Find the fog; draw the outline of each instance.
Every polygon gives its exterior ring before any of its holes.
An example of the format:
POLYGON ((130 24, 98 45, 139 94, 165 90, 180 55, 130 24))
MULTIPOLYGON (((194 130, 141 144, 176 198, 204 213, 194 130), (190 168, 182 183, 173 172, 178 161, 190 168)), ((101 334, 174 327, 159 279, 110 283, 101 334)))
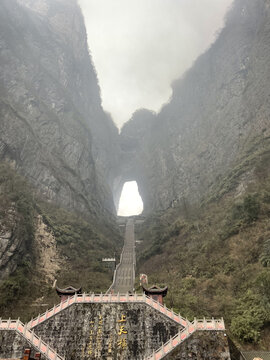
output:
POLYGON ((143 209, 143 203, 140 195, 138 191, 137 181, 129 181, 124 184, 119 203, 118 215, 121 216, 125 216, 138 215, 142 213, 143 209))
POLYGON ((224 15, 231 4, 233 0, 79 0, 85 19, 89 46, 98 75, 104 109, 112 114, 114 121, 119 127, 130 118, 131 114, 137 109, 143 107, 156 111, 170 98, 171 92, 170 84, 174 79, 178 78, 191 66, 194 61, 214 40, 218 30, 222 28, 224 15))

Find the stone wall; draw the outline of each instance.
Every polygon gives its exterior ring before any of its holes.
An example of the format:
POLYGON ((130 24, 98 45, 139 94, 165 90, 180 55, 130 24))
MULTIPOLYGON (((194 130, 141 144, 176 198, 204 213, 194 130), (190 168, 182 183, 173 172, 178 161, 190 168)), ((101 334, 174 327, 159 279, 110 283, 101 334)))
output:
POLYGON ((179 325, 162 314, 145 304, 136 303, 128 304, 125 303, 121 304, 81 304, 73 305, 52 318, 36 326, 33 330, 38 335, 62 356, 64 356, 69 360, 108 359, 123 359, 136 360, 143 359, 145 355, 149 355, 153 350, 158 348, 179 331, 179 325))
POLYGON ((193 335, 181 344, 174 350, 163 359, 170 360, 231 360, 229 349, 228 341, 225 332, 217 331, 196 331, 193 335))

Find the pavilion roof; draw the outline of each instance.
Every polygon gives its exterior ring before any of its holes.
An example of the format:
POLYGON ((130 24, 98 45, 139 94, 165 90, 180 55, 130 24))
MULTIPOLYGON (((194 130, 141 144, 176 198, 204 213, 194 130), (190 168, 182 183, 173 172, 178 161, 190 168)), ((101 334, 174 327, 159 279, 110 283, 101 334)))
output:
POLYGON ((71 286, 69 286, 65 288, 60 288, 56 286, 56 290, 58 295, 74 295, 76 293, 80 294, 82 293, 82 289, 81 287, 79 288, 75 288, 71 286))
POLYGON ((156 285, 150 286, 152 287, 147 288, 142 285, 143 290, 146 294, 146 295, 150 294, 151 296, 151 294, 162 295, 164 298, 167 294, 168 288, 168 286, 166 286, 162 288, 156 285))

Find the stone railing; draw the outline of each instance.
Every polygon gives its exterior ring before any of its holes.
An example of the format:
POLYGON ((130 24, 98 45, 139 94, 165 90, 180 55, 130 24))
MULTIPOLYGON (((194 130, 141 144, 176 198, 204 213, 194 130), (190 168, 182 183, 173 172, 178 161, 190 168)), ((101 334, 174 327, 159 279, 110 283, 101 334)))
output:
POLYGON ((223 318, 219 320, 211 319, 210 320, 206 319, 199 320, 195 319, 193 322, 188 325, 177 334, 173 337, 166 343, 161 346, 158 350, 154 351, 152 355, 144 358, 144 360, 159 360, 163 358, 167 355, 180 344, 190 337, 194 332, 206 330, 211 331, 225 331, 225 326, 223 318))
POLYGON ((187 319, 183 318, 180 314, 176 314, 174 311, 167 308, 163 305, 149 297, 144 294, 118 294, 82 294, 76 294, 73 296, 68 298, 64 301, 60 303, 44 313, 33 319, 26 325, 30 328, 33 328, 39 324, 59 313, 70 306, 74 304, 89 303, 145 303, 166 316, 177 323, 184 327, 191 324, 187 319))
POLYGON ((59 355, 47 344, 38 336, 19 320, 20 319, 14 320, 9 319, 7 320, 1 320, 0 318, 0 332, 1 330, 10 331, 14 331, 21 335, 27 341, 48 360, 64 360, 64 357, 63 357, 59 355))

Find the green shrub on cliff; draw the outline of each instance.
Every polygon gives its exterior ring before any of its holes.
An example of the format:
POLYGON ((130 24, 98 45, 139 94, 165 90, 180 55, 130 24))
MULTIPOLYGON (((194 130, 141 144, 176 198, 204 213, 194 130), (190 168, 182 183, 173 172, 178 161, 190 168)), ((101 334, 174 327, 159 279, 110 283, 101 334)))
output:
POLYGON ((237 306, 234 312, 230 327, 232 334, 238 338, 242 341, 249 342, 257 342, 260 336, 260 331, 267 317, 267 313, 261 301, 261 297, 257 294, 255 294, 249 289, 244 296, 237 302, 237 306))

